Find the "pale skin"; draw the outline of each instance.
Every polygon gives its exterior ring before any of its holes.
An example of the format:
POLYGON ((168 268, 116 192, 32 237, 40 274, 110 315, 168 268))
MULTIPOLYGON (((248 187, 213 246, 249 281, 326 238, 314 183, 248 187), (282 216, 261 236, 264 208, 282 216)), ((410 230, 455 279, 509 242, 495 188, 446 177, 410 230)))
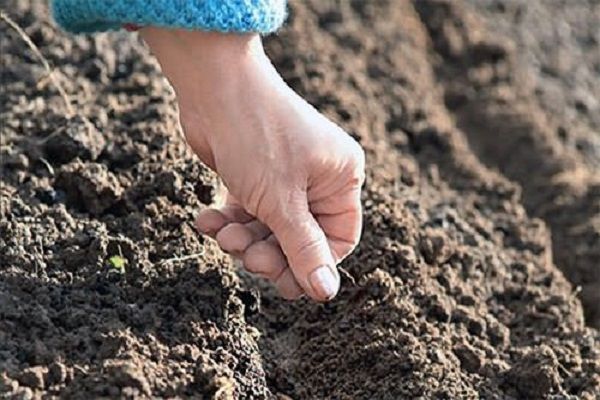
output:
POLYGON ((283 298, 296 299, 305 295, 317 301, 328 301, 335 297, 340 287, 340 278, 336 265, 351 253, 359 241, 362 223, 360 193, 364 178, 364 151, 348 134, 305 101, 284 82, 264 52, 260 38, 257 34, 243 35, 174 30, 149 27, 141 29, 141 35, 157 58, 163 71, 175 90, 180 110, 180 121, 188 143, 201 160, 221 177, 228 191, 224 205, 202 211, 195 222, 199 231, 214 238, 224 251, 241 260, 247 270, 272 282, 283 298))

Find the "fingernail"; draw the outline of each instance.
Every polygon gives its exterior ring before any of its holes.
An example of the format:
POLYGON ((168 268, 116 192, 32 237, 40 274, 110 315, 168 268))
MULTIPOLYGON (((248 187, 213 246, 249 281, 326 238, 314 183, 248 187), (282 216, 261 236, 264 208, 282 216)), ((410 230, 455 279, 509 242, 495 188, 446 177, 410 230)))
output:
POLYGON ((333 298, 336 295, 339 288, 339 281, 333 271, 332 268, 326 265, 324 265, 315 269, 309 276, 309 280, 311 285, 313 289, 319 296, 329 300, 333 298))

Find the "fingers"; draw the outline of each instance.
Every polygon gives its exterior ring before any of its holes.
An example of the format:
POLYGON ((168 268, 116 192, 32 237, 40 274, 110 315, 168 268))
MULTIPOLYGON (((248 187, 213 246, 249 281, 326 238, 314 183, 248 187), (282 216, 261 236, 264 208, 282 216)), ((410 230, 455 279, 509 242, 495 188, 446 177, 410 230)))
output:
POLYGON ((199 231, 214 238, 219 231, 226 225, 231 222, 244 223, 249 222, 255 218, 249 214, 241 207, 237 205, 226 205, 219 208, 211 208, 201 211, 196 219, 196 226, 199 231))
POLYGON ((216 235, 216 239, 220 247, 225 251, 239 258, 241 258, 243 252, 253 243, 264 238, 270 234, 270 232, 268 228, 257 220, 254 220, 248 223, 244 224, 236 222, 230 223, 223 227, 216 235))
POLYGON ((214 237, 222 249, 236 257, 243 259, 246 269, 272 281, 282 296, 288 299, 296 298, 305 293, 313 299, 319 301, 330 301, 339 291, 340 279, 336 265, 353 250, 359 240, 362 223, 359 198, 353 190, 346 197, 348 204, 339 212, 324 202, 317 204, 320 212, 315 219, 308 207, 308 200, 288 203, 273 212, 268 225, 263 224, 246 212, 239 205, 230 203, 222 208, 205 210, 196 220, 199 230, 214 237), (269 236, 271 227, 274 235, 269 236))
POLYGON ((293 273, 289 270, 286 258, 279 245, 267 226, 256 220, 244 224, 237 222, 228 222, 232 219, 243 220, 247 217, 230 207, 228 212, 224 212, 214 209, 206 210, 198 220, 199 229, 206 229, 205 233, 211 232, 213 236, 217 241, 222 250, 244 261, 244 267, 249 271, 270 280, 283 298, 290 300, 298 299, 304 292, 295 280, 293 273))
POLYGON ((299 298, 304 294, 304 290, 299 286, 291 269, 286 267, 284 270, 274 283, 281 297, 288 300, 295 300, 299 298))
POLYGON ((295 209, 289 207, 281 212, 275 214, 269 225, 281 245, 282 249, 288 260, 291 269, 297 282, 310 297, 318 301, 329 301, 337 294, 340 284, 340 280, 326 235, 308 209, 307 200, 299 202, 295 209))
POLYGON ((275 286, 282 297, 289 300, 297 299, 304 293, 303 289, 299 286, 295 279, 293 272, 289 269, 286 258, 275 237, 272 235, 265 240, 255 242, 246 249, 243 260, 245 268, 249 271, 272 281, 275 286))
POLYGON ((218 210, 229 220, 233 222, 246 223, 252 221, 255 217, 247 213, 241 206, 237 205, 225 205, 218 210))
POLYGON ((353 251, 359 241, 362 229, 362 213, 360 209, 356 209, 333 215, 321 215, 317 216, 317 221, 327 236, 330 248, 334 257, 335 262, 339 263, 353 251))
POLYGON ((243 260, 245 268, 250 272, 260 275, 270 280, 275 281, 287 266, 287 261, 274 236, 271 235, 267 240, 257 241, 247 248, 244 254, 243 260))
POLYGON ((311 201, 310 206, 311 213, 316 216, 318 223, 321 227, 329 240, 330 247, 337 264, 341 261, 353 251, 359 241, 362 229, 362 218, 361 189, 359 184, 363 180, 358 180, 356 185, 352 185, 346 190, 333 196, 311 201))
POLYGON ((201 211, 196 220, 196 228, 202 233, 209 236, 214 237, 219 230, 229 222, 229 221, 221 212, 216 209, 211 208, 201 211))

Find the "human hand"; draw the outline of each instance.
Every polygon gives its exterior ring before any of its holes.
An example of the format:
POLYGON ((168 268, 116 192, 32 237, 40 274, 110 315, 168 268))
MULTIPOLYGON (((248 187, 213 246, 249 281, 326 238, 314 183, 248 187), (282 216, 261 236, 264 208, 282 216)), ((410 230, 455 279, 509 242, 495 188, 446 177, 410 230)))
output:
POLYGON ((189 144, 202 160, 219 174, 228 190, 226 203, 222 207, 204 210, 197 219, 197 226, 200 231, 215 238, 223 250, 242 260, 246 269, 272 281, 283 298, 294 299, 306 294, 317 301, 331 300, 339 290, 340 280, 336 265, 354 249, 358 242, 362 225, 360 192, 364 177, 364 153, 360 146, 338 126, 322 115, 285 84, 265 54, 258 36, 165 30, 157 28, 143 28, 142 35, 156 56, 177 94, 181 124, 189 144))

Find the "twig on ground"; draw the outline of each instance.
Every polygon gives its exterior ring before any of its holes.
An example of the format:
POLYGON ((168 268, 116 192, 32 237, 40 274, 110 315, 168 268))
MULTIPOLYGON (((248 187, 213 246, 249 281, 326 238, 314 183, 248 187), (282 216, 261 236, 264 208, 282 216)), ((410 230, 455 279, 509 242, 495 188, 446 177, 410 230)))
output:
POLYGON ((574 299, 578 297, 578 296, 581 292, 582 291, 582 287, 579 285, 575 287, 571 293, 571 299, 574 299))
POLYGON ((357 286, 357 283, 354 277, 345 269, 341 267, 338 267, 339 271, 348 279, 349 279, 351 283, 353 286, 357 286))
POLYGON ((4 12, 0 10, 0 19, 4 20, 11 28, 15 30, 40 61, 47 72, 49 78, 63 99, 67 110, 68 116, 71 117, 75 115, 75 113, 70 99, 63 87, 56 77, 54 69, 50 65, 47 59, 23 29, 4 12))
POLYGON ((44 164, 51 176, 54 176, 55 174, 54 168, 52 166, 44 157, 39 157, 39 160, 44 164))
POLYGON ((157 264, 161 265, 165 265, 171 263, 173 263, 182 262, 194 259, 203 256, 205 252, 203 251, 200 252, 184 256, 171 258, 170 259, 162 260, 157 264))

